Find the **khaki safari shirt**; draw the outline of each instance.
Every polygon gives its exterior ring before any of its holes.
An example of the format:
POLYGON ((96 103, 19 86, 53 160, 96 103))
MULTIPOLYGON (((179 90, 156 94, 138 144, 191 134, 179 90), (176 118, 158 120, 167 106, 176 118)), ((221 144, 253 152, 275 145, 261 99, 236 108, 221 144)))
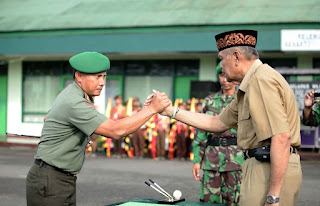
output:
POLYGON ((86 146, 90 136, 107 118, 96 110, 91 99, 85 97, 84 91, 74 82, 73 82, 59 94, 49 111, 43 127, 37 152, 35 156, 36 159, 41 159, 51 165, 73 174, 78 174, 81 168, 82 168, 85 157, 86 146))
POLYGON ((295 97, 293 92, 289 85, 279 72, 278 72, 266 64, 262 64, 261 60, 256 60, 249 69, 241 83, 235 99, 229 104, 219 116, 219 119, 226 125, 237 130, 238 137, 237 142, 239 147, 244 150, 256 148, 262 146, 270 145, 270 137, 283 133, 290 133, 291 137, 290 141, 292 146, 301 146, 300 127, 300 117, 295 97))

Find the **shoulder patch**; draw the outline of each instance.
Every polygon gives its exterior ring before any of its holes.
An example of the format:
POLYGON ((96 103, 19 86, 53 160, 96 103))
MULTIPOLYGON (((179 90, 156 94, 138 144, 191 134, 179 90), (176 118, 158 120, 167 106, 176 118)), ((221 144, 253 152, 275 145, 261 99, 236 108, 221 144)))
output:
POLYGON ((84 103, 87 105, 94 107, 94 105, 90 103, 84 103))

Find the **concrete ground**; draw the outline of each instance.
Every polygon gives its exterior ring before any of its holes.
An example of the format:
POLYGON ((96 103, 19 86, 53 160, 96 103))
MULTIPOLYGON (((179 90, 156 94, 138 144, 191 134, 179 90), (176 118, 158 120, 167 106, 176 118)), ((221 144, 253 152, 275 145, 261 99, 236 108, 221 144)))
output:
MULTIPOLYGON (((81 172, 78 176, 77 185, 77 206, 84 206, 106 205, 135 198, 164 199, 161 195, 149 187, 145 185, 144 180, 152 179, 165 189, 172 194, 175 189, 181 190, 186 201, 198 201, 199 182, 197 182, 193 179, 191 171, 193 163, 186 161, 168 161, 170 160, 155 161, 151 159, 109 159, 101 154, 94 157, 88 157, 81 172)), ((25 179, 28 171, 33 162, 33 157, 36 151, 36 148, 14 147, 0 147, 0 205, 9 206, 26 205, 25 190, 25 179)), ((320 160, 302 160, 303 180, 298 206, 320 206, 320 160)))

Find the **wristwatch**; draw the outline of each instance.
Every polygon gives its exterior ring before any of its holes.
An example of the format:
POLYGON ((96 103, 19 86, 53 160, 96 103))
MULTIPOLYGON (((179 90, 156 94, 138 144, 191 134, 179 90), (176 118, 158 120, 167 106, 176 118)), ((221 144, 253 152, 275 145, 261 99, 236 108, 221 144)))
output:
POLYGON ((268 204, 272 204, 277 203, 279 202, 279 198, 269 194, 268 193, 267 198, 266 200, 268 204))

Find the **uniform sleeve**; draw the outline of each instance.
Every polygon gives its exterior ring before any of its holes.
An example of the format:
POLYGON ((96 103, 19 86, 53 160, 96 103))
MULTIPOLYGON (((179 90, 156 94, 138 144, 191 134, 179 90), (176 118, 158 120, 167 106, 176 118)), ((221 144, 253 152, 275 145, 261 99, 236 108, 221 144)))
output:
POLYGON ((98 112, 93 105, 84 100, 79 100, 74 103, 69 105, 69 107, 67 111, 68 112, 69 122, 72 124, 88 136, 90 136, 107 118, 106 116, 98 112))
MULTIPOLYGON (((194 157, 193 162, 196 163, 201 163, 203 159, 207 143, 208 137, 207 139, 208 133, 208 132, 203 131, 196 128, 195 131, 195 138, 193 141, 193 149, 194 157)), ((205 105, 206 107, 206 99, 205 99, 202 105, 201 112, 199 113, 205 113, 204 110, 205 105)))
POLYGON ((320 125, 320 104, 319 101, 313 110, 312 108, 312 110, 308 118, 309 119, 304 120, 304 119, 301 120, 302 124, 308 126, 314 126, 316 127, 320 125))
MULTIPOLYGON (((238 118, 238 110, 237 99, 237 95, 235 95, 235 99, 232 100, 230 104, 228 104, 224 110, 218 115, 219 119, 226 125, 236 130, 239 128, 237 128, 238 118)), ((237 91, 240 92, 242 91, 237 91)))
POLYGON ((266 78, 255 78, 249 86, 248 91, 249 110, 252 119, 252 123, 258 139, 260 141, 267 139, 275 135, 283 133, 290 132, 290 129, 285 110, 285 103, 284 99, 285 95, 284 91, 276 79, 272 77, 268 77, 266 78))

